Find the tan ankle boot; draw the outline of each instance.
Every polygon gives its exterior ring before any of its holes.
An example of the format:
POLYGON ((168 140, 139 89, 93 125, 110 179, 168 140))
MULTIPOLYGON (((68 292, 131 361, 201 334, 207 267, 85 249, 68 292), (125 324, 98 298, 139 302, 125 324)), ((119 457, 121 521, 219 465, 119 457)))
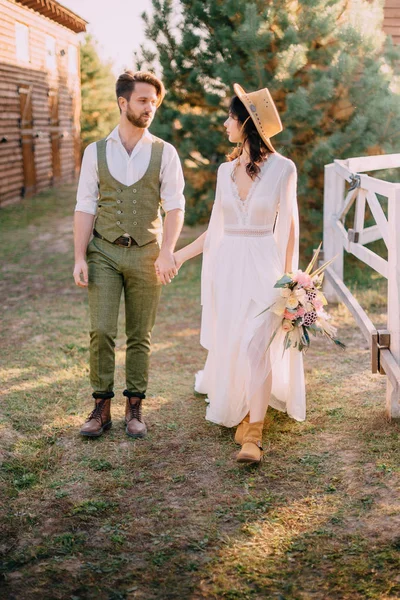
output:
POLYGON ((250 464, 253 463, 260 463, 262 456, 262 440, 263 422, 258 422, 254 423, 247 423, 246 429, 241 450, 237 456, 237 462, 250 464))
POLYGON ((144 438, 147 433, 147 429, 146 425, 142 419, 141 407, 142 399, 135 397, 127 397, 126 400, 125 419, 126 425, 126 432, 129 437, 136 438, 144 438))
POLYGON ((245 432, 247 424, 248 424, 250 416, 250 414, 247 414, 244 418, 239 424, 236 429, 234 440, 236 444, 242 445, 245 432))
POLYGON ((97 398, 95 401, 95 407, 86 420, 81 428, 80 433, 81 435, 89 437, 100 437, 104 432, 112 427, 110 408, 111 404, 111 398, 97 398))

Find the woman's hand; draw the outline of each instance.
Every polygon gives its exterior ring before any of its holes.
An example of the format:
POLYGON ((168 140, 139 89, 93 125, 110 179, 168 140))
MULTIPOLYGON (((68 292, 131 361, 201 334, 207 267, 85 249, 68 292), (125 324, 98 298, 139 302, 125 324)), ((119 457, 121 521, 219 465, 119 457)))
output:
POLYGON ((203 252, 204 243, 206 235, 206 231, 198 237, 198 238, 188 245, 173 253, 173 258, 175 263, 175 267, 178 272, 180 267, 187 261, 203 252))
POLYGON ((174 260, 177 271, 179 271, 179 270, 183 263, 184 262, 181 256, 181 255, 180 251, 176 251, 173 255, 174 260))

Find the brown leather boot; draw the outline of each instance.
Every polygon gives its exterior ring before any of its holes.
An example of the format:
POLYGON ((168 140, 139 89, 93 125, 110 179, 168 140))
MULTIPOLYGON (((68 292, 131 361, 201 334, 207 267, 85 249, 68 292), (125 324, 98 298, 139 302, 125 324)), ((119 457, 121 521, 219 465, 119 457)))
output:
POLYGON ((110 411, 111 403, 111 398, 95 398, 95 407, 86 420, 80 431, 81 435, 89 437, 100 437, 104 432, 112 427, 111 415, 110 411))
POLYGON ((127 435, 133 438, 144 438, 147 433, 147 429, 146 425, 142 419, 141 408, 142 399, 134 396, 126 398, 125 420, 126 424, 126 431, 127 435))
POLYGON ((262 435, 264 422, 256 422, 254 423, 248 423, 247 425, 245 434, 243 438, 243 444, 241 450, 237 456, 236 462, 252 464, 261 462, 263 449, 262 446, 262 435))
POLYGON ((234 438, 235 443, 242 445, 243 441, 243 439, 248 422, 249 424, 250 413, 248 413, 241 422, 237 426, 234 438))

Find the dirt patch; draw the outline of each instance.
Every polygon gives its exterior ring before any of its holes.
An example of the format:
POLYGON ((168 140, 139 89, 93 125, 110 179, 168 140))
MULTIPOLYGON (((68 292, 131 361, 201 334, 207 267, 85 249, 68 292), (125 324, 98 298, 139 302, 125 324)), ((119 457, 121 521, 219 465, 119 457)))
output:
POLYGON ((34 233, 37 228, 33 228, 30 246, 32 253, 41 252, 66 254, 66 253, 71 252, 71 246, 73 243, 73 217, 67 217, 54 223, 50 231, 34 233))

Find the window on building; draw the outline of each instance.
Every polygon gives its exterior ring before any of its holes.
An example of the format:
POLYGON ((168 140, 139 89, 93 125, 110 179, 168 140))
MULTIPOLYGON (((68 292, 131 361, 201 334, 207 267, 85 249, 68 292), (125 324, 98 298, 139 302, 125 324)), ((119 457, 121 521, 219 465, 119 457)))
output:
POLYGON ((56 70, 57 66, 56 53, 56 41, 54 37, 46 35, 46 67, 50 70, 56 70))
POLYGON ((68 72, 72 75, 76 75, 78 72, 78 57, 77 50, 76 46, 74 46, 70 44, 68 47, 68 72))
POLYGON ((29 30, 28 26, 18 22, 15 23, 16 47, 16 56, 19 61, 28 62, 30 61, 29 46, 29 30))

